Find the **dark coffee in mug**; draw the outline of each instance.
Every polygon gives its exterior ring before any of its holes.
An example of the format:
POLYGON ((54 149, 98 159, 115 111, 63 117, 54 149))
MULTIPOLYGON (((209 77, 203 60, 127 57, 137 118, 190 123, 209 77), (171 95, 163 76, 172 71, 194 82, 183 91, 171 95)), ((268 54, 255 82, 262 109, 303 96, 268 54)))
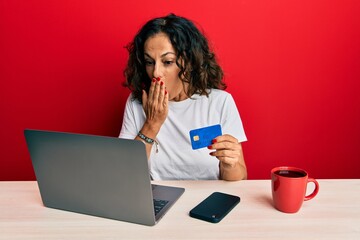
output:
POLYGON ((292 178, 299 178, 307 176, 305 172, 289 170, 279 170, 275 172, 275 174, 280 176, 292 178))

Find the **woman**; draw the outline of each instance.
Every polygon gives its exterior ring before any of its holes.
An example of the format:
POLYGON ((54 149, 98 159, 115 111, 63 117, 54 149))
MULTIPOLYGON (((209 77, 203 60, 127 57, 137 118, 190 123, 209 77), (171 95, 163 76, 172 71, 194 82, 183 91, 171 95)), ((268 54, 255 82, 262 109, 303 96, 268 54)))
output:
POLYGON ((208 41, 192 22, 185 18, 171 14, 167 16, 153 19, 143 26, 128 46, 129 58, 125 71, 126 85, 132 92, 126 103, 122 128, 119 137, 144 141, 150 165, 150 176, 155 180, 188 179, 210 179, 239 180, 247 178, 247 171, 240 142, 247 141, 239 114, 232 96, 223 90, 226 86, 223 81, 223 73, 208 45, 208 41), (215 125, 220 124, 224 135, 216 137, 208 148, 192 150, 189 134, 189 130, 215 125))

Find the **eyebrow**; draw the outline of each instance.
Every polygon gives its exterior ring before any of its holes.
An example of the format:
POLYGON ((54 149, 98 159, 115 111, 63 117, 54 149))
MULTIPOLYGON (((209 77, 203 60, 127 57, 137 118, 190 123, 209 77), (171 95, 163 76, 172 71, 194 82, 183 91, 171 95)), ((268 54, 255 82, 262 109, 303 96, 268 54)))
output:
MULTIPOLYGON (((161 57, 164 57, 170 54, 177 55, 175 53, 171 52, 167 52, 163 54, 162 53, 161 57)), ((147 57, 151 58, 151 57, 148 53, 144 53, 144 55, 148 56, 147 57)))

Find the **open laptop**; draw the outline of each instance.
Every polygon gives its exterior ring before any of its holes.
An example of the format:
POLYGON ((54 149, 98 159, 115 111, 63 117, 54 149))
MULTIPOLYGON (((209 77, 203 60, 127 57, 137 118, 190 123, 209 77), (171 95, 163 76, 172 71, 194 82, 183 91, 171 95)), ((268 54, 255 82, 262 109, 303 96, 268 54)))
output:
POLYGON ((155 225, 184 192, 184 188, 173 187, 151 184, 148 162, 144 143, 140 141, 101 136, 34 130, 25 130, 25 136, 43 203, 47 207, 113 219, 147 225, 155 225))

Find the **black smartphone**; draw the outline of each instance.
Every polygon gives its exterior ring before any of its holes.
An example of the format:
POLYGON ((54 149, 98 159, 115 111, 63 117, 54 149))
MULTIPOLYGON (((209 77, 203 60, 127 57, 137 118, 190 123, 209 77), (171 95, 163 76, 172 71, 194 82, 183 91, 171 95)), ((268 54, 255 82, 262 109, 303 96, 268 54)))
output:
POLYGON ((192 209, 189 214, 191 217, 203 220, 214 223, 219 223, 240 201, 240 197, 219 192, 214 192, 192 209))

